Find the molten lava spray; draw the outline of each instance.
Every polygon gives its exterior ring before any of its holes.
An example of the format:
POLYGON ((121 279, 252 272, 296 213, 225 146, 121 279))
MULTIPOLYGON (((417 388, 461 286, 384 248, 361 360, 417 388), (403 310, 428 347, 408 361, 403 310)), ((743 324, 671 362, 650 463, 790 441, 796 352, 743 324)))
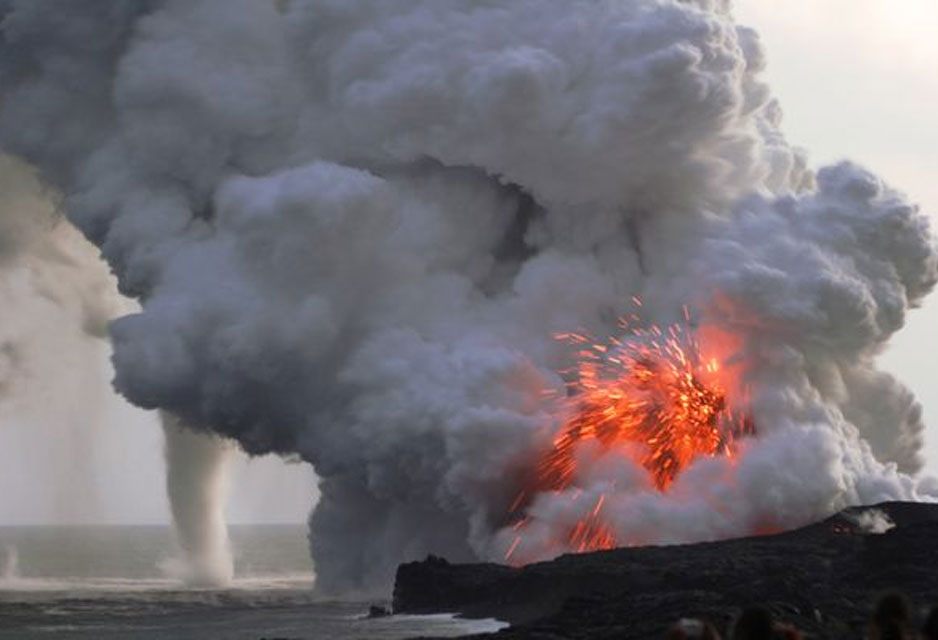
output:
POLYGON ((564 334, 560 337, 582 346, 578 353, 581 360, 573 383, 565 426, 555 438, 553 452, 541 463, 539 489, 566 489, 575 473, 574 447, 583 440, 596 439, 605 450, 624 442, 639 443, 646 450, 639 460, 651 475, 655 486, 663 492, 680 471, 700 455, 730 454, 733 441, 747 430, 744 419, 727 406, 727 391, 717 380, 721 365, 715 358, 704 359, 694 336, 679 325, 672 325, 664 332, 655 325, 649 330, 637 330, 624 340, 612 339, 606 344, 597 343, 580 334, 564 334))
MULTIPOLYGON (((511 510, 518 513, 527 500, 545 491, 563 492, 576 485, 581 466, 590 464, 596 453, 614 452, 632 459, 646 470, 656 490, 666 491, 680 472, 700 456, 733 455, 737 439, 753 432, 751 420, 729 404, 729 389, 718 357, 703 354, 698 338, 688 325, 690 317, 685 307, 685 322, 665 327, 634 328, 630 325, 641 321, 637 313, 619 321, 623 337, 602 342, 580 333, 566 333, 555 336, 571 345, 578 361, 562 403, 565 416, 563 427, 554 436, 551 448, 539 461, 532 484, 521 491, 511 510)), ((559 551, 566 547, 581 551, 611 548, 618 544, 614 530, 603 522, 601 512, 606 496, 601 492, 593 507, 570 530, 565 540, 553 541, 559 551)), ((523 537, 520 532, 504 556, 511 559, 523 537)), ((514 528, 522 532, 528 517, 522 516, 514 528)))
POLYGON ((922 423, 919 405, 902 383, 875 368, 876 356, 938 279, 938 255, 926 216, 871 173, 849 162, 814 170, 781 131, 781 110, 761 76, 767 60, 757 34, 735 22, 727 0, 633 1, 303 0, 281 3, 235 0, 112 2, 0 0, 0 149, 32 164, 63 196, 62 207, 110 263, 123 292, 140 300, 142 309, 111 324, 117 389, 139 406, 163 409, 239 443, 247 452, 297 454, 315 467, 322 495, 309 523, 318 588, 329 591, 387 587, 399 562, 435 553, 456 561, 483 558, 524 562, 583 547, 705 540, 799 525, 850 504, 938 497, 938 484, 919 478, 922 423), (634 313, 633 295, 642 299, 641 321, 623 329, 616 319, 634 313), (559 341, 552 336, 572 332, 594 338, 559 341))

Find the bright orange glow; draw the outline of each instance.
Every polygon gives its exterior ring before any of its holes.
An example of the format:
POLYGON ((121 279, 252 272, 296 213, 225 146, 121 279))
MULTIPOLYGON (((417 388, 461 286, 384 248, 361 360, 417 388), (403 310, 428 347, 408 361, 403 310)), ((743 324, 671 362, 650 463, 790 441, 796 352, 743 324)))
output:
MULTIPOLYGON (((735 440, 753 430, 749 419, 729 407, 728 396, 731 386, 720 359, 703 351, 685 309, 685 322, 665 327, 631 328, 628 319, 620 322, 624 335, 601 343, 582 333, 568 333, 555 336, 575 347, 578 361, 568 387, 568 395, 562 402, 567 419, 554 438, 552 448, 540 459, 533 482, 520 493, 510 510, 517 515, 535 494, 574 487, 584 461, 578 453, 586 442, 604 452, 615 451, 633 458, 648 472, 651 483, 660 491, 667 491, 681 471, 700 456, 733 455, 735 440)), ((576 552, 616 547, 614 530, 604 521, 602 510, 607 497, 604 493, 573 527, 564 543, 576 552)), ((518 537, 506 556, 507 560, 521 542, 518 537)), ((526 521, 520 520, 517 527, 523 530, 526 521)))

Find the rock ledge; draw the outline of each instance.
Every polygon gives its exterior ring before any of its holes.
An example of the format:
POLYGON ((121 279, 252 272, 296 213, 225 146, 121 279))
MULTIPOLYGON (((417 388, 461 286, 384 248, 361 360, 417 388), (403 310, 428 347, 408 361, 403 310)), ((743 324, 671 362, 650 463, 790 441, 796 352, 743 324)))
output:
POLYGON ((394 613, 458 612, 467 617, 495 617, 512 623, 512 627, 486 638, 596 639, 661 637, 667 626, 682 616, 704 616, 721 627, 743 606, 760 603, 797 626, 810 637, 834 638, 855 636, 862 627, 878 592, 892 587, 904 591, 916 605, 938 602, 938 504, 892 502, 868 507, 851 508, 815 524, 781 534, 686 545, 616 549, 609 551, 564 556, 518 569, 494 564, 453 564, 434 556, 398 567, 393 598, 394 613), (875 509, 884 513, 897 525, 881 534, 868 533, 859 523, 859 515, 875 509))

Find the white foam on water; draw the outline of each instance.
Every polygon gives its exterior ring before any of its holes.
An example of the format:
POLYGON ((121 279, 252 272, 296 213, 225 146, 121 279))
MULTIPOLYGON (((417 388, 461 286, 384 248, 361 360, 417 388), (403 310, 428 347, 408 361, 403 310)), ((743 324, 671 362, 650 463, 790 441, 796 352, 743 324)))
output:
POLYGON ((463 618, 454 613, 422 614, 421 615, 397 614, 384 617, 370 618, 361 614, 350 619, 352 628, 368 637, 401 637, 405 634, 418 636, 429 635, 436 637, 454 637, 463 635, 492 633, 509 626, 509 623, 492 618, 480 619, 471 619, 463 618))
POLYGON ((438 614, 415 615, 403 614, 397 614, 386 618, 392 622, 397 622, 410 625, 415 623, 424 622, 435 624, 440 624, 449 622, 458 627, 466 633, 474 634, 481 633, 492 633, 508 627, 509 623, 494 618, 474 619, 465 618, 453 613, 442 613, 438 614))

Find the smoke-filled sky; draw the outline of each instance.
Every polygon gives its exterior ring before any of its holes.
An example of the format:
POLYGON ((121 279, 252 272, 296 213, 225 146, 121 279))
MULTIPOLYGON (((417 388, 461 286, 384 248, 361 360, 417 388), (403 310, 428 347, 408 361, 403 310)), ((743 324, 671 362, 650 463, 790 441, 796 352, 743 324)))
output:
MULTIPOLYGON (((765 42, 769 58, 767 75, 786 112, 783 126, 795 143, 808 147, 815 163, 847 157, 859 159, 904 189, 929 212, 938 212, 938 128, 933 121, 938 110, 938 41, 932 36, 938 25, 938 5, 931 0, 789 0, 783 3, 767 3, 760 0, 736 0, 738 20, 756 27, 765 42)), ((93 505, 62 496, 75 484, 59 473, 64 461, 24 430, 17 435, 7 427, 0 468, 8 486, 29 474, 29 482, 18 481, 19 491, 3 495, 0 522, 40 522, 102 519, 113 522, 165 521, 168 517, 163 488, 162 440, 154 417, 141 413, 115 397, 107 407, 104 451, 96 455, 93 505), (36 465, 47 475, 48 486, 40 486, 36 465)), ((938 415, 938 382, 930 372, 932 359, 938 352, 938 339, 933 328, 938 322, 938 302, 927 301, 923 310, 910 318, 909 326, 895 338, 883 361, 891 370, 904 376, 922 400, 927 420, 928 470, 938 474, 938 415)), ((302 521, 308 509, 305 492, 308 475, 298 468, 292 472, 302 477, 293 481, 290 500, 270 501, 270 476, 278 473, 272 460, 243 478, 232 495, 235 520, 272 519, 302 521)), ((47 381, 32 381, 32 386, 53 386, 47 381)), ((110 375, 105 371, 96 380, 103 381, 110 375)))
MULTIPOLYGON (((930 117, 935 111, 934 46, 922 26, 936 17, 927 2, 790 2, 778 7, 739 2, 738 21, 763 31, 769 71, 750 31, 734 29, 718 0, 627 9, 587 2, 565 5, 518 2, 498 14, 456 3, 297 3, 284 29, 274 12, 246 2, 221 17, 218 4, 168 3, 135 27, 129 55, 122 55, 136 12, 123 4, 106 13, 67 8, 64 21, 48 21, 21 3, 11 42, 13 61, 0 74, 16 90, 0 120, 0 141, 41 168, 45 179, 69 195, 63 206, 106 255, 126 293, 145 297, 143 314, 115 324, 117 386, 138 404, 180 412, 188 422, 237 438, 249 450, 295 452, 318 466, 326 496, 311 524, 314 553, 324 580, 337 589, 380 583, 399 559, 438 549, 465 557, 498 557, 511 540, 502 511, 514 490, 504 478, 523 453, 540 447, 552 419, 537 390, 558 385, 564 354, 549 333, 581 324, 603 331, 631 294, 643 294, 656 321, 671 322, 682 304, 700 302, 710 324, 744 342, 729 361, 748 363, 752 408, 763 434, 745 448, 740 467, 718 461, 696 464, 670 497, 650 492, 629 462, 600 459, 577 489, 606 502, 610 526, 622 540, 670 542, 749 532, 767 523, 791 526, 851 501, 934 496, 935 487, 916 482, 921 418, 904 387, 873 369, 871 359, 934 283, 934 256, 921 219, 878 179, 851 165, 832 166, 813 176, 787 142, 808 149, 811 168, 852 157, 931 210, 938 202, 926 177, 938 169, 930 117), (780 129, 765 79, 787 115, 780 129)), ((526 506, 531 523, 519 553, 543 557, 583 507, 544 494, 526 506)), ((927 408, 933 397, 920 354, 934 352, 927 307, 886 358, 891 370, 917 387, 927 408)), ((15 504, 37 503, 49 487, 23 486, 15 504)), ((106 511, 128 497, 98 495, 106 511)), ((81 465, 100 469, 93 445, 81 465)), ((12 372, 21 358, 12 346, 5 359, 12 372)))

